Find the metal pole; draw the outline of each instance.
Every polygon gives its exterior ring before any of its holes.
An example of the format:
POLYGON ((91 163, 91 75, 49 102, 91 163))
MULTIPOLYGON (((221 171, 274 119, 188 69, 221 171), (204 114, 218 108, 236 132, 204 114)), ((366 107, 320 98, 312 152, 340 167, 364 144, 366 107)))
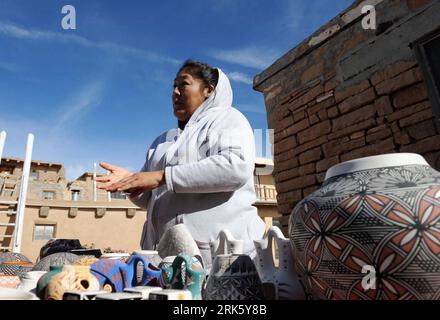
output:
POLYGON ((2 155, 5 143, 6 135, 7 137, 6 131, 1 131, 0 136, 0 162, 1 164, 2 155))
POLYGON ((17 207, 16 220, 15 236, 13 248, 13 252, 17 253, 21 253, 21 245, 23 230, 23 226, 25 211, 25 206, 28 186, 29 176, 31 165, 32 154, 34 139, 34 134, 28 134, 26 147, 25 162, 24 160, 23 170, 20 187, 20 190, 17 207))
POLYGON ((93 180, 93 201, 97 202, 97 192, 96 175, 96 167, 97 165, 98 164, 94 163, 93 180))

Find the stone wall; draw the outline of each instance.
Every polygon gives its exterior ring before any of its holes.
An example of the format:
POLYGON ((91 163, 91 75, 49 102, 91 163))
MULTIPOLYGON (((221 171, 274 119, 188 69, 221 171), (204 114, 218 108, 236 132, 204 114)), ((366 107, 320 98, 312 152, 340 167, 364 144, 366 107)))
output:
POLYGON ((433 167, 440 170, 440 130, 427 92, 425 80, 410 44, 426 34, 440 27, 440 2, 423 0, 373 0, 369 1, 355 1, 352 6, 254 78, 254 89, 264 93, 269 128, 274 129, 274 174, 278 196, 278 210, 284 217, 279 221, 286 228, 290 212, 299 201, 318 188, 323 183, 327 168, 341 162, 367 156, 397 152, 413 152, 422 154, 433 167), (361 22, 362 18, 361 9, 366 4, 376 5, 378 29, 374 30, 363 30, 361 22))

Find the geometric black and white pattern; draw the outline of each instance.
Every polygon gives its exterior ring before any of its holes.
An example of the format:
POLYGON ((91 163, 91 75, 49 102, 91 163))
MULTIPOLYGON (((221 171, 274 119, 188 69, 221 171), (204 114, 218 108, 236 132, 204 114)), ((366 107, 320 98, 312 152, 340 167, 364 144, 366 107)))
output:
POLYGON ((310 297, 316 299, 440 299, 440 173, 425 165, 412 165, 388 168, 366 170, 334 177, 325 181, 322 187, 299 203, 292 212, 289 223, 289 233, 297 271, 310 297), (367 274, 362 273, 362 268, 367 265, 374 267, 376 274, 376 289, 365 290, 362 281, 367 274))

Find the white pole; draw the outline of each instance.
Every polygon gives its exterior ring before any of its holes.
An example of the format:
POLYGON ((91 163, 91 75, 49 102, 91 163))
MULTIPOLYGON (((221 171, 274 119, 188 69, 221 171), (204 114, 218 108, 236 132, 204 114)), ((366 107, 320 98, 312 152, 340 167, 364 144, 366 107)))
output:
POLYGON ((25 211, 25 206, 28 186, 29 176, 31 165, 32 154, 34 139, 34 134, 28 134, 26 149, 25 159, 24 163, 19 195, 17 207, 15 236, 13 248, 13 252, 17 253, 21 253, 21 245, 23 230, 23 226, 25 211))
POLYGON ((5 143, 6 137, 7 136, 6 131, 1 131, 0 136, 0 162, 1 164, 2 155, 5 143))
POLYGON ((94 163, 93 180, 93 201, 97 202, 97 192, 96 175, 96 169, 97 165, 98 164, 94 163))
MULTIPOLYGON (((111 192, 107 192, 107 198, 108 202, 111 202, 111 192)), ((110 171, 107 170, 107 175, 110 175, 110 171)))

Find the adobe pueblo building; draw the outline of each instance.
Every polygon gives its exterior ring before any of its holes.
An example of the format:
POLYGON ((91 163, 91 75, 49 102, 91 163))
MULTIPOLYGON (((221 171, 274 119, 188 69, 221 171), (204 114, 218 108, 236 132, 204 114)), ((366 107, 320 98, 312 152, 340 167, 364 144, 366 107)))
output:
POLYGON ((289 215, 296 204, 319 187, 322 183, 328 168, 341 162, 362 157, 395 152, 413 152, 423 155, 433 168, 440 169, 440 10, 440 0, 380 0, 362 1, 358 0, 338 16, 329 22, 254 78, 254 89, 264 94, 269 128, 274 129, 274 171, 279 213, 283 215, 280 223, 286 228, 289 215), (376 29, 364 30, 362 21, 369 13, 362 13, 362 8, 367 5, 374 5, 376 13, 376 29))
MULTIPOLYGON (((68 181, 65 176, 64 168, 62 164, 43 161, 32 160, 25 209, 22 237, 21 253, 35 261, 38 256, 41 248, 49 240, 54 238, 79 239, 82 245, 91 248, 103 249, 101 251, 128 252, 138 249, 143 226, 146 218, 146 211, 136 207, 122 192, 110 193, 94 188, 93 173, 87 172, 72 181, 68 181)), ((18 198, 20 191, 24 160, 15 158, 2 158, 0 162, 0 251, 12 251, 17 221, 16 217, 18 198)), ((280 216, 277 211, 276 193, 272 175, 273 163, 271 159, 257 158, 255 165, 255 173, 254 177, 256 194, 255 206, 260 216, 269 228, 280 216)))

